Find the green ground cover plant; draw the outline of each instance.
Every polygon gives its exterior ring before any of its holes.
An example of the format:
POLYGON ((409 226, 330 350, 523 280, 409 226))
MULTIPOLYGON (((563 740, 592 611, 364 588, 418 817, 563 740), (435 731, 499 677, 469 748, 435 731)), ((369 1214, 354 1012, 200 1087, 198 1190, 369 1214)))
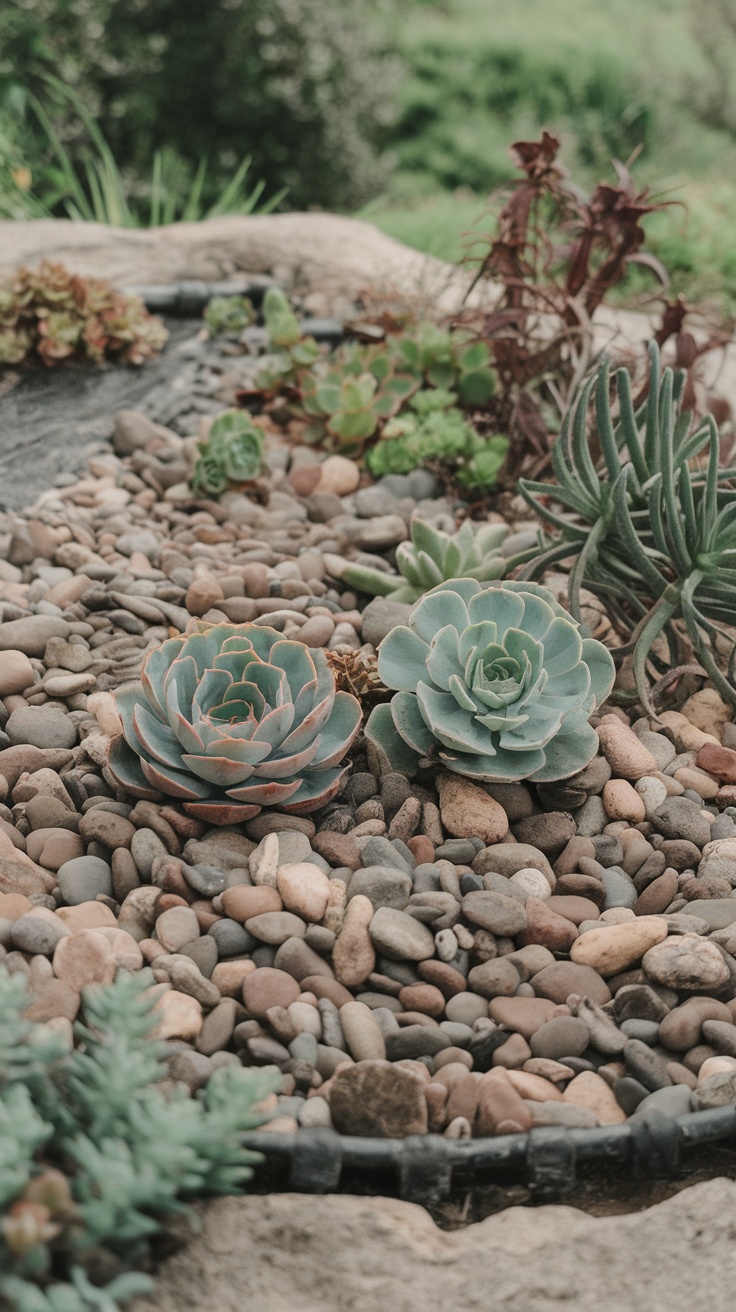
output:
POLYGON ((253 395, 259 405, 281 397, 291 417, 301 423, 300 440, 359 460, 364 454, 367 466, 376 478, 388 473, 408 473, 419 467, 436 466, 461 488, 485 495, 495 484, 509 445, 504 435, 481 435, 471 417, 484 414, 494 396, 497 380, 489 345, 468 328, 447 329, 429 321, 417 321, 383 334, 381 341, 346 340, 327 356, 314 339, 303 335, 296 315, 283 291, 270 288, 264 299, 263 318, 274 353, 261 371, 253 395))
POLYGON ((185 1210, 186 1200, 204 1194, 240 1192, 261 1156, 242 1147, 242 1135, 267 1119, 255 1107, 275 1089, 274 1069, 224 1068, 214 1072, 201 1099, 177 1091, 165 1095, 156 1085, 166 1076, 166 1046, 153 1039, 155 987, 150 970, 132 976, 121 970, 112 986, 84 990, 83 1020, 76 1023, 76 1048, 70 1052, 61 1035, 23 1017, 28 1003, 24 978, 0 968, 0 1307, 3 1312, 116 1312, 119 1303, 153 1287, 141 1270, 150 1255, 150 1242, 167 1219, 185 1210))

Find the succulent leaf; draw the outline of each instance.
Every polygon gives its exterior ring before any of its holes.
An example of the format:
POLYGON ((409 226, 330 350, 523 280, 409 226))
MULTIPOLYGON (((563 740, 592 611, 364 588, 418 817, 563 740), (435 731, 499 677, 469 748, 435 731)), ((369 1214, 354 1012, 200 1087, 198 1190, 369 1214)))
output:
POLYGON ((213 824, 232 824, 256 814, 263 806, 274 805, 301 812, 317 809, 338 792, 348 767, 339 767, 357 732, 361 721, 360 703, 348 692, 336 692, 334 676, 324 652, 287 639, 267 626, 222 624, 186 638, 170 639, 147 656, 139 683, 116 693, 124 731, 111 745, 109 769, 122 789, 147 800, 161 793, 180 799, 189 813, 213 824))
POLYGON ((414 517, 410 525, 411 541, 399 544, 396 551, 396 565, 403 579, 330 557, 331 568, 340 570, 338 576, 351 586, 372 594, 386 596, 390 600, 413 602, 445 580, 461 578, 483 582, 500 577, 504 572, 506 561, 498 549, 509 531, 505 525, 486 526, 475 531, 470 521, 466 521, 455 534, 446 533, 418 517, 414 517))
POLYGON ((588 723, 589 714, 610 694, 614 676, 613 660, 604 646, 592 638, 583 638, 578 624, 541 585, 515 582, 493 583, 485 589, 475 579, 459 578, 441 583, 416 604, 407 625, 391 630, 379 648, 378 672, 386 685, 397 690, 389 706, 375 708, 366 726, 366 739, 377 765, 412 774, 421 755, 443 763, 449 770, 488 782, 527 779, 545 781, 566 778, 584 768, 597 750, 597 736, 588 723))

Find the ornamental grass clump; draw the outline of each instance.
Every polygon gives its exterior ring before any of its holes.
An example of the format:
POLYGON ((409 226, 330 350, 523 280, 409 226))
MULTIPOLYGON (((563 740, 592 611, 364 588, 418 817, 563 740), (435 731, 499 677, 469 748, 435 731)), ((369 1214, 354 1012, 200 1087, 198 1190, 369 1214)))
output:
POLYGON ((695 423, 683 406, 686 372, 661 369, 659 349, 651 344, 649 383, 645 400, 635 408, 629 374, 623 367, 616 374, 617 414, 613 418, 608 366, 605 361, 582 389, 566 417, 551 457, 557 484, 519 480, 519 490, 542 518, 556 529, 551 545, 524 568, 519 578, 537 577, 552 563, 573 558, 569 588, 570 610, 579 618, 581 585, 600 596, 625 641, 617 654, 632 657, 635 691, 648 713, 653 714, 647 666, 660 635, 668 639, 670 667, 676 668, 694 652, 721 694, 735 703, 733 641, 719 626, 733 625, 736 605, 736 469, 720 468, 720 441, 716 422, 710 414, 695 423), (729 679, 717 660, 719 636, 732 653, 729 679), (588 414, 594 396, 593 434, 588 433, 588 414), (591 453, 593 443, 601 452, 598 462, 591 453))
POLYGON ((460 576, 486 581, 501 578, 509 563, 499 549, 508 532, 506 524, 477 526, 466 520, 457 533, 449 534, 416 517, 410 522, 411 542, 403 542, 396 548, 396 564, 400 575, 385 572, 329 556, 327 562, 332 572, 350 587, 399 602, 412 603, 439 583, 460 576))
POLYGON ((380 767, 411 774, 423 759, 477 780, 488 782, 530 781, 549 782, 566 778, 583 769, 597 752, 598 740, 588 718, 610 693, 614 676, 613 658, 599 641, 583 636, 580 626, 541 585, 506 581, 484 588, 474 579, 453 579, 434 588, 415 606, 407 626, 399 626, 388 634, 379 648, 378 671, 385 685, 397 691, 391 702, 375 707, 365 729, 369 748, 380 767))
POLYGON ((337 795, 349 767, 340 764, 357 733, 361 718, 360 702, 348 692, 336 691, 335 680, 324 652, 284 638, 269 626, 249 625, 216 625, 200 633, 168 640, 146 657, 138 684, 116 693, 124 733, 113 740, 108 767, 121 787, 134 796, 151 799, 161 793, 182 800, 186 812, 209 823, 229 825, 254 817, 265 806, 276 806, 291 814, 315 811, 337 795))

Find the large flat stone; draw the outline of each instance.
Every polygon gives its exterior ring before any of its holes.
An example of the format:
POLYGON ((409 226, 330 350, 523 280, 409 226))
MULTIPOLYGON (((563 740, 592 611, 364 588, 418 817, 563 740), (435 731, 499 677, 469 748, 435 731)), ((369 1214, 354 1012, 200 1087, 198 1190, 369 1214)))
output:
POLYGON ((520 1312, 590 1312, 688 1312, 704 1306, 711 1312, 725 1312, 732 1307, 736 1262, 733 1234, 736 1182, 718 1178, 692 1187, 646 1211, 597 1219, 569 1206, 514 1207, 457 1232, 440 1231, 422 1207, 385 1198, 275 1195, 220 1199, 197 1208, 203 1229, 161 1267, 155 1295, 134 1301, 127 1312, 241 1312, 244 1305, 262 1312, 398 1312, 489 1312, 490 1307, 520 1312))

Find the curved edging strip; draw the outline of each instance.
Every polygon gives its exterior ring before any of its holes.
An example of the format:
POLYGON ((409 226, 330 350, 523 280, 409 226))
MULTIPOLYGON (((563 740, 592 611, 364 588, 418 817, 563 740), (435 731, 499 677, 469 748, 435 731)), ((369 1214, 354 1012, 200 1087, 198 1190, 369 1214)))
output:
POLYGON ((684 1149, 729 1138, 736 1133, 736 1105, 672 1118, 654 1111, 621 1124, 592 1130, 537 1127, 529 1132, 484 1139, 449 1140, 439 1135, 411 1136, 400 1140, 347 1137, 325 1128, 306 1128, 290 1134, 251 1133, 244 1138, 245 1145, 262 1153, 266 1159, 288 1167, 288 1189, 322 1194, 337 1191, 344 1170, 359 1174, 380 1171, 393 1173, 400 1198, 429 1205, 445 1201, 452 1191, 454 1171, 474 1177, 474 1184, 490 1184, 498 1174, 516 1173, 540 1198, 569 1192, 575 1186, 577 1165, 589 1162, 630 1164, 636 1176, 669 1178, 681 1172, 684 1149))

